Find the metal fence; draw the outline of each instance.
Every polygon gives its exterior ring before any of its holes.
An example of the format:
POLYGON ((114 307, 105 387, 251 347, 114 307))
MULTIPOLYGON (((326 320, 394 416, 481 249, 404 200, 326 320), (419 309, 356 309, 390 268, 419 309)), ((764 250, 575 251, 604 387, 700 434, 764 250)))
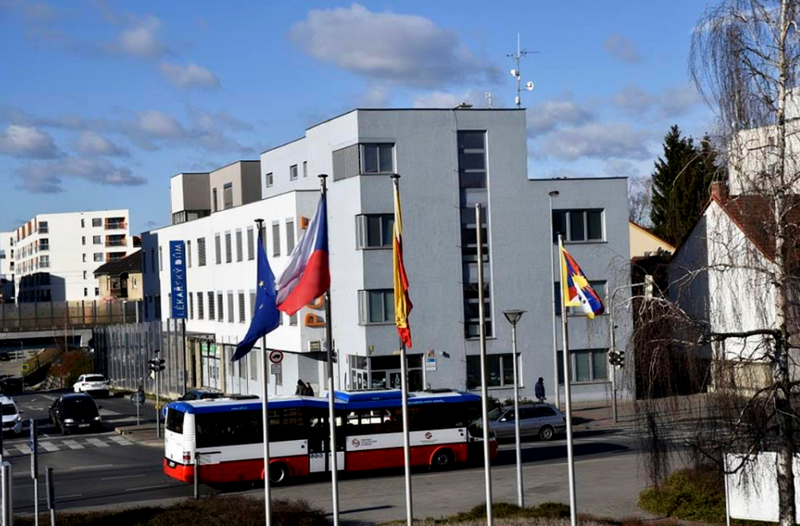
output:
POLYGON ((89 328, 99 325, 119 324, 136 322, 141 319, 142 309, 142 301, 120 301, 110 302, 94 300, 90 301, 44 302, 18 303, 20 304, 0 303, 0 331, 5 332, 25 331, 58 329, 63 330, 67 327, 89 328))
POLYGON ((95 371, 103 374, 111 380, 113 387, 135 391, 140 384, 147 393, 155 394, 155 382, 149 369, 149 361, 156 358, 155 350, 159 350, 158 358, 165 359, 165 369, 161 373, 160 394, 176 397, 185 393, 187 379, 184 328, 181 320, 167 320, 167 322, 156 321, 152 322, 97 327, 93 328, 93 341, 95 352, 95 371))

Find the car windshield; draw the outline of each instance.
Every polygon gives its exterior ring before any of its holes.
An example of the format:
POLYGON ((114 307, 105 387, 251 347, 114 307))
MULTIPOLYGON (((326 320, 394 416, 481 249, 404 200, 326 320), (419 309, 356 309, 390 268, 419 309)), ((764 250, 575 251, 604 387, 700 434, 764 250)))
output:
POLYGON ((500 417, 501 413, 501 408, 495 408, 488 412, 488 419, 491 420, 496 420, 500 417))
POLYGON ((97 416, 97 406, 91 398, 78 397, 76 398, 71 398, 65 399, 63 403, 65 416, 70 417, 77 416, 75 417, 97 416))
POLYGON ((101 382, 105 381, 105 378, 101 375, 91 375, 85 377, 85 381, 88 382, 101 382))
POLYGON ((12 404, 2 404, 2 415, 4 416, 17 414, 17 410, 15 406, 12 404))

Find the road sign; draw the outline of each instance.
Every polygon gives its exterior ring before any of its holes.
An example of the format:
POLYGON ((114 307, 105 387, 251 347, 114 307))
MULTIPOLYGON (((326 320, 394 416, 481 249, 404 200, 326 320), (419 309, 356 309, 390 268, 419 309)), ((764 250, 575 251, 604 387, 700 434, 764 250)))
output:
POLYGON ((435 350, 426 350, 425 355, 425 371, 437 371, 437 359, 435 354, 435 350))
POLYGON ((29 369, 29 365, 27 364, 22 364, 21 369, 23 371, 27 371, 29 369))
POLYGON ((131 403, 137 406, 141 406, 144 405, 145 400, 145 396, 144 392, 140 391, 136 391, 138 392, 133 393, 130 395, 130 399, 131 403))
POLYGON ((269 359, 272 364, 280 364, 284 357, 284 353, 278 350, 272 350, 269 354, 269 359))
POLYGON ((282 374, 282 364, 280 363, 272 363, 271 366, 271 374, 276 376, 282 374))

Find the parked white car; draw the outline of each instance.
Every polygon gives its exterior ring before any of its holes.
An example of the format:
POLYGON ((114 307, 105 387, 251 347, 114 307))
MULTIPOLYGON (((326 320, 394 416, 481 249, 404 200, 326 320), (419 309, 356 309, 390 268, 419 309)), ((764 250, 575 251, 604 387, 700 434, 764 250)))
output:
POLYGON ((95 396, 107 397, 109 394, 109 382, 103 375, 95 374, 86 374, 79 377, 77 382, 73 385, 74 393, 86 393, 95 396))
POLYGON ((0 402, 2 410, 2 432, 12 432, 15 434, 21 434, 23 425, 20 413, 13 399, 6 396, 0 395, 0 402))

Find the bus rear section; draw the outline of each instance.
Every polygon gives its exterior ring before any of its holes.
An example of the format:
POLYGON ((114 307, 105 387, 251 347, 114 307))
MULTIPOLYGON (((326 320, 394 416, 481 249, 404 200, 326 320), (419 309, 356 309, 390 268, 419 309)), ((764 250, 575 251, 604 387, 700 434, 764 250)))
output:
MULTIPOLYGON (((260 401, 245 403, 237 400, 217 399, 188 402, 174 402, 169 405, 166 422, 164 472, 169 476, 187 483, 192 482, 199 464, 200 480, 205 483, 225 483, 264 480, 262 406, 260 401)), ((270 479, 278 484, 292 477, 304 476, 309 473, 308 441, 303 414, 305 406, 322 404, 297 397, 269 402, 270 464, 270 479)))

